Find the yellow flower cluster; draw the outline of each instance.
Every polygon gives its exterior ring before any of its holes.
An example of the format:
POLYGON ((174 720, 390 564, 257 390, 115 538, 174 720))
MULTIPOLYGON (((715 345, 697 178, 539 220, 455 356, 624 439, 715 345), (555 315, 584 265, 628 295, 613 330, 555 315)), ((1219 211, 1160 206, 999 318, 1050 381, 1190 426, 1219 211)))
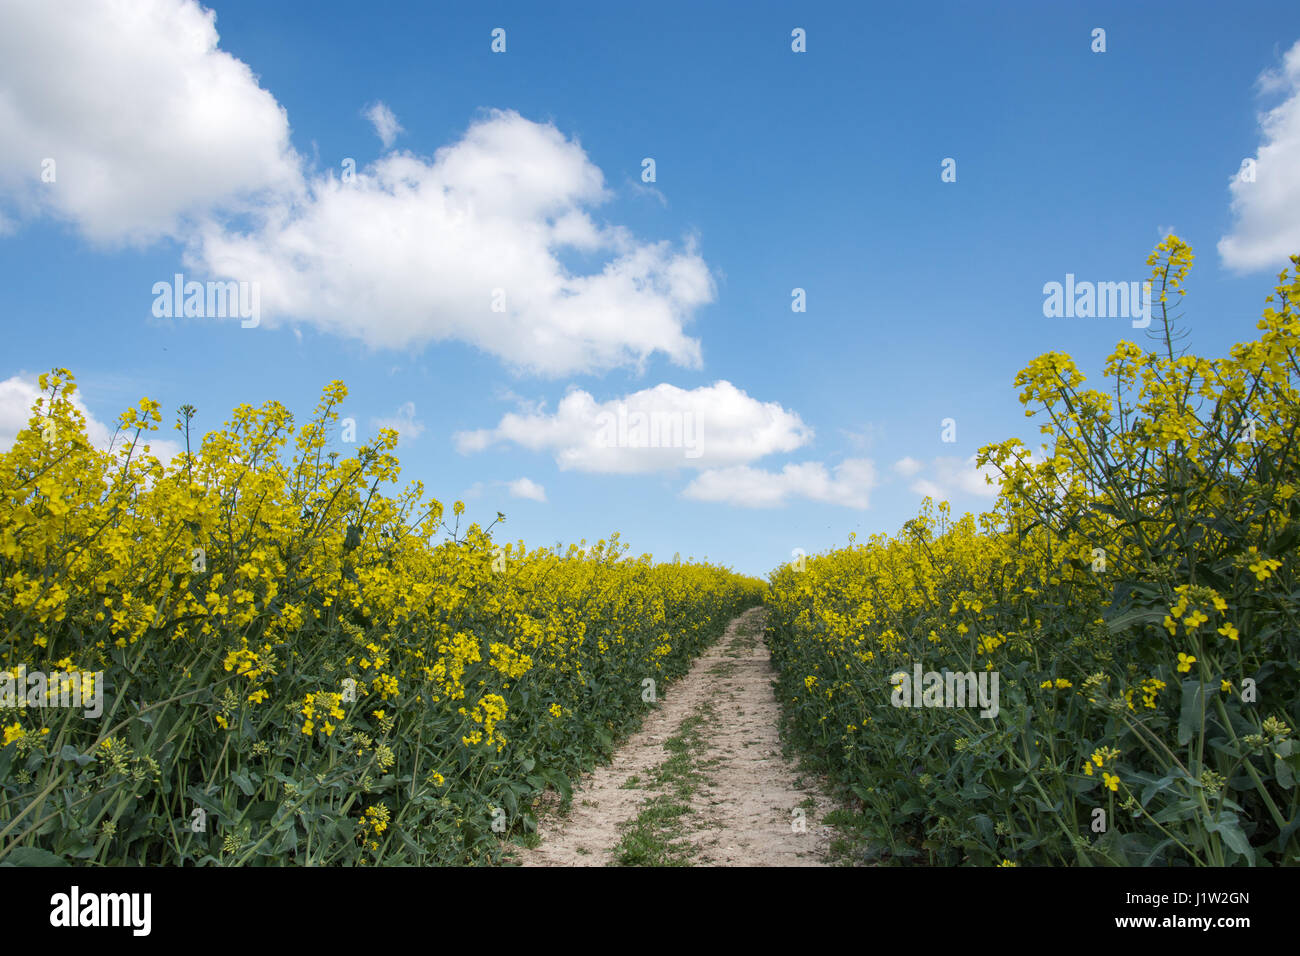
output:
MULTIPOLYGON (((1048 851, 1040 822, 1016 823, 1020 809, 1000 792, 1034 792, 1041 808, 1055 802, 1063 833, 1086 815, 1078 777, 1067 784, 1060 770, 1081 741, 1113 740, 1133 756, 1121 769, 1118 749, 1100 747, 1084 765, 1083 777, 1100 771, 1102 789, 1115 793, 1130 770, 1187 782, 1179 754, 1200 736, 1194 762, 1213 760, 1228 789, 1246 785, 1268 818, 1255 818, 1261 847, 1276 839, 1278 863, 1296 850, 1284 812, 1300 768, 1287 744, 1265 766, 1240 774, 1250 752, 1239 728, 1264 720, 1254 686, 1262 667, 1272 683, 1269 708, 1295 700, 1300 611, 1298 571, 1300 459, 1300 255, 1276 287, 1276 307, 1264 310, 1261 337, 1216 360, 1178 354, 1168 296, 1183 296, 1193 256, 1185 242, 1171 235, 1151 255, 1152 283, 1160 304, 1157 351, 1122 341, 1105 364, 1114 388, 1091 389, 1070 356, 1052 351, 1033 360, 1014 380, 1028 416, 1042 415, 1045 444, 1035 451, 1017 438, 982 448, 975 460, 999 491, 988 513, 953 519, 948 504, 925 499, 920 515, 894 536, 877 535, 773 571, 768 598, 771 653, 798 738, 893 828, 875 835, 892 846, 899 828, 915 827, 932 853, 950 826, 967 828, 952 846, 996 860, 984 827, 992 819, 1034 835, 1044 862, 1075 861, 1083 851, 1075 840, 1048 851), (916 669, 937 673, 1000 672, 1002 701, 996 722, 983 724, 967 709, 900 709, 890 691, 916 669), (950 733, 960 766, 937 763, 935 741, 950 733), (953 781, 951 791, 918 786, 928 769, 953 781), (871 736, 835 733, 870 721, 878 729, 871 736), (1001 728, 1016 728, 1014 746, 998 739, 1001 728)), ((1169 843, 1166 822, 1201 797, 1198 792, 1176 806, 1132 843, 1158 856, 1169 843)), ((1184 861, 1248 857, 1235 834, 1227 852, 1214 836, 1204 857, 1192 849, 1184 861)), ((1206 837, 1204 832, 1176 840, 1186 849, 1206 837)), ((1110 845, 1096 857, 1115 863, 1110 845)))
POLYGON ((315 720, 322 720, 321 729, 327 736, 332 736, 336 726, 328 718, 341 721, 347 717, 341 706, 342 694, 324 692, 307 694, 299 711, 305 718, 300 732, 309 736, 315 732, 315 720))
POLYGON ((495 744, 498 752, 504 749, 507 739, 497 731, 497 724, 505 718, 508 708, 504 698, 496 694, 483 695, 479 702, 468 713, 471 719, 481 726, 481 730, 476 730, 461 739, 464 745, 469 746, 481 743, 489 745, 495 744))
POLYGON ((379 838, 388 830, 391 818, 391 813, 388 807, 382 804, 378 804, 366 808, 358 822, 357 833, 357 838, 363 849, 374 855, 380 848, 379 838))
MULTIPOLYGON (((278 402, 237 406, 224 426, 198 438, 189 431, 196 410, 185 407, 177 424, 185 449, 164 466, 148 445, 162 418, 158 403, 147 398, 121 416, 111 449, 89 442, 70 371, 57 368, 42 377, 31 420, 0 459, 0 619, 7 649, 0 667, 54 670, 57 665, 107 673, 105 710, 117 724, 133 721, 138 699, 154 701, 139 717, 142 737, 179 725, 197 728, 165 744, 176 780, 223 779, 250 803, 263 771, 231 768, 232 753, 290 760, 281 776, 290 781, 319 763, 321 779, 338 771, 330 755, 344 753, 359 763, 347 770, 338 813, 361 813, 345 794, 368 791, 379 774, 407 774, 475 807, 490 798, 482 788, 528 764, 528 788, 560 780, 608 743, 609 732, 645 710, 643 682, 673 680, 736 612, 760 601, 763 583, 705 563, 656 563, 648 553, 632 560, 617 535, 560 549, 497 541, 476 522, 463 527, 464 503, 445 509, 417 481, 402 487, 391 429, 360 446, 337 446, 345 386, 332 381, 305 425, 278 402), (436 774, 426 769, 430 746, 442 749, 436 774)), ((47 736, 91 753, 99 742, 92 722, 63 723, 64 735, 48 736, 57 714, 31 710, 0 714, 4 746, 26 746, 47 736)), ((187 811, 147 797, 130 802, 170 817, 187 811)), ((142 818, 119 832, 163 832, 142 818)), ((382 830, 372 814, 365 841, 371 850, 382 830)), ((0 793, 0 819, 19 812, 0 793)))

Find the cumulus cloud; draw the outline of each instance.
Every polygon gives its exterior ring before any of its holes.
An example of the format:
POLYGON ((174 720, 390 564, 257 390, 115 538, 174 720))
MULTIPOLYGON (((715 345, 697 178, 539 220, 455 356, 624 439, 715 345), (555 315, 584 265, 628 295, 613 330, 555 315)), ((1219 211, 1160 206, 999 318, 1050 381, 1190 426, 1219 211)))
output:
POLYGON ((430 161, 407 153, 388 154, 346 182, 331 175, 312 180, 309 200, 271 212, 261 230, 243 234, 207 226, 195 253, 198 266, 221 277, 259 281, 264 326, 292 319, 380 348, 403 349, 452 338, 499 357, 518 370, 550 376, 628 366, 639 368, 657 351, 681 366, 700 365, 700 344, 683 331, 695 310, 715 297, 713 277, 690 241, 680 249, 667 242, 638 242, 625 229, 598 225, 587 211, 607 197, 602 174, 579 147, 550 125, 532 122, 513 112, 494 111, 473 124, 462 139, 438 151, 430 161), (560 260, 572 250, 600 257, 597 271, 574 274, 560 260))
POLYGON ((830 470, 820 462, 789 464, 777 472, 746 466, 740 466, 706 471, 697 476, 683 491, 683 497, 703 501, 718 502, 752 508, 769 508, 783 505, 792 499, 802 499, 862 510, 869 508, 870 492, 877 483, 874 465, 869 459, 846 459, 830 470))
MULTIPOLYGON (((37 399, 48 394, 41 391, 37 377, 19 374, 0 382, 0 452, 9 450, 16 440, 18 433, 29 426, 37 399)), ((71 398, 72 405, 84 416, 86 436, 93 446, 102 450, 109 450, 113 442, 115 429, 96 419, 82 402, 79 394, 75 392, 71 398)), ((141 442, 150 446, 150 453, 165 464, 184 449, 179 443, 158 437, 156 432, 143 434, 141 442)), ((125 438, 118 434, 114 448, 120 449, 125 438)))
POLYGON ((1258 84, 1261 93, 1268 95, 1282 94, 1284 101, 1259 116, 1261 142, 1254 160, 1253 175, 1245 175, 1236 169, 1230 178, 1231 210, 1234 221, 1231 233, 1219 239, 1218 250, 1226 266, 1239 272, 1274 269, 1286 264, 1289 255, 1300 252, 1300 40, 1287 51, 1280 67, 1261 74, 1258 84))
POLYGON ((905 457, 895 462, 892 467, 895 472, 905 477, 911 477, 918 473, 924 467, 922 463, 910 457, 905 457))
POLYGON ((525 476, 511 481, 498 480, 486 482, 476 482, 467 489, 461 496, 466 500, 473 500, 481 498, 486 494, 490 488, 504 488, 510 497, 535 501, 543 503, 547 501, 544 487, 525 476))
POLYGON ((108 0, 89 4, 61 0, 8 0, 0 6, 0 204, 17 220, 45 213, 71 223, 91 241, 141 243, 164 237, 184 237, 190 222, 220 209, 236 213, 269 193, 291 195, 301 186, 300 158, 291 150, 287 114, 245 64, 219 49, 214 13, 189 0, 108 0), (52 160, 53 182, 42 181, 45 160, 52 160))
POLYGON ((399 406, 394 416, 377 418, 372 420, 373 426, 377 429, 389 428, 397 431, 400 438, 414 440, 425 431, 425 425, 416 418, 416 411, 414 402, 409 401, 399 406))
MULTIPOLYGON (((192 0, 109 0, 91 5, 62 0, 11 0, 0 6, 0 231, 42 214, 70 221, 90 240, 141 243, 169 237, 184 245, 184 267, 207 278, 259 283, 262 328, 299 324, 382 349, 410 349, 441 341, 458 340, 499 358, 515 370, 549 376, 631 367, 640 370, 657 353, 686 368, 701 365, 700 345, 684 328, 715 295, 715 280, 690 237, 681 243, 640 240, 622 226, 595 221, 591 212, 609 197, 603 175, 579 145, 555 128, 508 111, 489 111, 431 157, 393 152, 360 169, 312 171, 290 145, 288 114, 242 62, 219 49, 215 15, 192 0), (43 159, 54 160, 54 182, 41 181, 43 159)), ((386 143, 401 130, 388 107, 376 103, 367 114, 386 143)))
POLYGON ((532 500, 545 503, 546 499, 544 487, 526 477, 522 477, 507 483, 508 490, 512 497, 532 500))
POLYGON ((914 493, 940 500, 950 500, 957 495, 995 498, 999 490, 997 469, 989 465, 977 467, 977 457, 973 455, 966 459, 951 457, 937 457, 927 465, 910 458, 905 458, 895 463, 894 470, 905 477, 920 475, 909 487, 914 493), (995 484, 988 484, 985 478, 992 478, 995 484))
POLYGON ((495 428, 461 432, 454 436, 459 451, 469 454, 502 442, 552 454, 560 469, 623 474, 669 471, 684 467, 704 470, 751 462, 769 454, 792 451, 810 441, 814 432, 796 414, 773 402, 760 402, 725 380, 712 385, 686 390, 666 383, 601 403, 585 390, 575 389, 566 394, 552 414, 537 405, 504 415, 495 428))
POLYGON ((367 109, 364 115, 372 124, 377 134, 386 148, 391 147, 398 134, 404 131, 393 112, 387 105, 380 101, 375 103, 367 109))

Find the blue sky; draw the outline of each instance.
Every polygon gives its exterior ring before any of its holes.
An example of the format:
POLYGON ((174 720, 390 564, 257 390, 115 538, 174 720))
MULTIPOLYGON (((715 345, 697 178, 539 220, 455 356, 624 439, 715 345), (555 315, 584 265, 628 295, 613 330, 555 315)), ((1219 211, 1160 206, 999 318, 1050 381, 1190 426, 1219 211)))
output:
POLYGON ((761 576, 800 548, 809 554, 903 524, 930 492, 976 512, 990 503, 971 461, 980 445, 1014 436, 1038 443, 1011 384, 1018 370, 1045 350, 1067 351, 1091 377, 1120 338, 1146 341, 1127 317, 1044 317, 1044 283, 1142 281, 1146 256, 1170 228, 1196 249, 1186 315, 1192 351, 1213 356, 1250 337, 1275 275, 1300 248, 1300 33, 1292 3, 1197 4, 676 4, 372 4, 143 1, 122 6, 16 0, 0 12, 0 279, 7 294, 0 380, 0 442, 11 442, 41 371, 64 365, 76 374, 88 415, 103 424, 144 395, 162 402, 168 424, 182 402, 198 406, 200 429, 218 427, 236 403, 281 400, 304 420, 328 380, 344 379, 361 441, 386 423, 399 428, 403 475, 486 522, 505 512, 504 536, 536 545, 621 534, 634 553, 704 557, 761 576), (156 317, 153 287, 175 275, 258 284, 258 325, 215 316, 156 317), (620 405, 696 430, 695 448, 641 448, 604 430, 620 405), (941 181, 944 159, 956 160, 956 182, 941 181), (792 51, 793 29, 806 31, 806 52, 792 51), (493 29, 505 29, 505 52, 492 52, 493 29), (806 312, 792 312, 793 289, 804 289, 806 312), (942 441, 943 419, 955 420, 956 441, 942 441), (1105 29, 1105 52, 1093 52, 1093 29, 1105 29), (643 182, 643 159, 654 158, 655 181, 643 182))

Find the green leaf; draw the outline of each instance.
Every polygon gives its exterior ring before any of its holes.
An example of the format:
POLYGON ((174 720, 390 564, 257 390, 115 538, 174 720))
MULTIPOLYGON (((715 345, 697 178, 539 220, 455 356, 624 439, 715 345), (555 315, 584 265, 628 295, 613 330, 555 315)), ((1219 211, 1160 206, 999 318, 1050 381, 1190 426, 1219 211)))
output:
POLYGON ((296 853, 298 842, 296 827, 290 827, 283 831, 282 835, 275 848, 276 855, 285 854, 296 853))
POLYGON ((1297 772, 1300 772, 1300 753, 1293 753, 1293 740, 1283 740, 1277 744, 1274 751, 1275 761, 1275 773, 1278 784, 1285 789, 1292 789, 1296 783, 1297 772))
POLYGON ((256 801, 247 810, 245 816, 251 822, 265 822, 272 819, 279 805, 276 801, 256 801))
POLYGON ((1130 610, 1108 621, 1107 628, 1112 634, 1135 625, 1151 624, 1163 621, 1167 612, 1162 608, 1140 608, 1130 610))
POLYGON ((1235 852, 1245 857, 1249 861, 1254 862, 1254 851, 1245 835, 1240 828, 1236 814, 1226 812, 1217 823, 1210 819, 1206 819, 1206 829, 1212 832, 1218 832, 1222 837, 1226 845, 1235 852))
POLYGON ((562 772, 558 770, 552 770, 545 775, 553 786, 558 790, 565 801, 571 800, 572 795, 572 786, 568 777, 562 772))
POLYGON ((47 850, 34 847, 18 847, 11 851, 5 858, 2 865, 21 867, 61 867, 69 865, 66 860, 47 850))
POLYGON ((1182 700, 1177 739, 1180 746, 1188 744, 1201 726, 1205 704, 1204 688, 1199 679, 1189 679, 1182 682, 1182 700))
POLYGON ((66 743, 61 749, 60 754, 60 759, 70 762, 76 762, 78 766, 84 766, 94 760, 93 755, 83 754, 74 747, 66 743))

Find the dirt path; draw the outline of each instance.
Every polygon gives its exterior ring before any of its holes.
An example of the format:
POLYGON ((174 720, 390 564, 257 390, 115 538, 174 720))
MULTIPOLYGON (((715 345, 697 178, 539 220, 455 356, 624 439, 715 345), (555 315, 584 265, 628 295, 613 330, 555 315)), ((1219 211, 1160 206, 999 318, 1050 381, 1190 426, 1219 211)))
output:
POLYGON ((777 726, 779 712, 771 684, 774 675, 762 637, 763 609, 754 608, 733 620, 720 640, 696 661, 689 674, 661 695, 659 706, 606 766, 600 767, 580 783, 567 816, 544 816, 539 825, 539 846, 517 850, 516 861, 524 866, 641 865, 821 866, 831 831, 819 821, 833 806, 814 782, 802 782, 781 755, 777 726))

